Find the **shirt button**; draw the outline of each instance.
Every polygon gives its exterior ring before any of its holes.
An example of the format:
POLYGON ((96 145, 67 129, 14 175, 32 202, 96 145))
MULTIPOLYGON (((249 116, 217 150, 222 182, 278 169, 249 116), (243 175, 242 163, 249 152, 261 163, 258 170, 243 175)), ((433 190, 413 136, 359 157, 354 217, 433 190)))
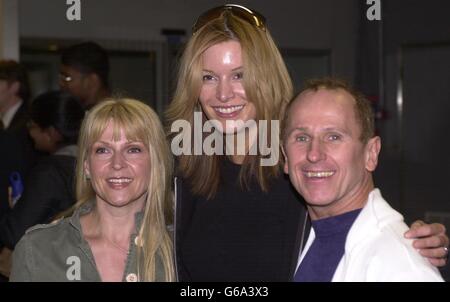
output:
POLYGON ((126 281, 129 282, 137 282, 137 275, 133 273, 131 273, 126 276, 126 281))

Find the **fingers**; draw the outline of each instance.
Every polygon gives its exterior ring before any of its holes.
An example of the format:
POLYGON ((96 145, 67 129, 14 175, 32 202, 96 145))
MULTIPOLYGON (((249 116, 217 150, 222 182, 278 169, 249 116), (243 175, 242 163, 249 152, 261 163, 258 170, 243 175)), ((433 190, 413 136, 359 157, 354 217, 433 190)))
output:
POLYGON ((413 222, 410 227, 411 229, 415 229, 420 227, 424 225, 426 225, 424 221, 420 220, 417 220, 413 222))
POLYGON ((428 260, 433 266, 438 267, 442 267, 446 266, 447 261, 446 257, 445 259, 443 258, 428 258, 428 260))
MULTIPOLYGON (((439 223, 426 224, 422 221, 416 221, 411 225, 411 229, 407 232, 405 233, 405 237, 408 238, 417 238, 433 236, 441 235, 446 237, 445 233, 446 231, 445 226, 439 223)), ((445 238, 445 243, 446 241, 448 246, 448 238, 445 238)))
POLYGON ((446 258, 448 254, 447 249, 448 248, 442 247, 436 247, 438 248, 433 248, 419 249, 420 254, 428 258, 446 258))
POLYGON ((433 248, 423 249, 419 250, 419 253, 430 261, 430 263, 437 267, 441 267, 446 265, 448 260, 449 252, 447 247, 439 247, 437 248, 433 248))
POLYGON ((436 236, 433 236, 420 238, 413 241, 413 247, 417 249, 426 249, 441 248, 441 252, 443 247, 447 247, 448 245, 448 237, 445 235, 440 235, 436 236))
POLYGON ((422 221, 416 221, 411 225, 411 229, 405 233, 405 238, 418 238, 413 241, 413 247, 419 250, 420 254, 428 259, 431 264, 437 267, 441 267, 446 265, 448 260, 448 251, 449 239, 446 234, 445 226, 439 223, 427 224, 422 221))

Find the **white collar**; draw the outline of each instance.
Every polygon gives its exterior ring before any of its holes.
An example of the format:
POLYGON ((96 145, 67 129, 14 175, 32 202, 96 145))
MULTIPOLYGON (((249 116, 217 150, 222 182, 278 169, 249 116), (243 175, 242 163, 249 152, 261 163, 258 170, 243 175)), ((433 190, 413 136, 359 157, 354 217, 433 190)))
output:
POLYGON ((5 129, 6 129, 9 127, 14 116, 23 102, 22 100, 18 100, 20 101, 15 104, 4 113, 2 117, 2 121, 5 129))
POLYGON ((77 157, 78 148, 77 145, 67 145, 57 150, 54 154, 55 155, 63 155, 68 156, 77 157))
POLYGON ((397 221, 403 221, 403 216, 392 208, 384 198, 383 198, 379 189, 375 187, 370 193, 366 204, 358 217, 355 221, 347 236, 345 248, 346 253, 351 251, 353 247, 361 243, 372 234, 379 233, 385 226, 397 221))

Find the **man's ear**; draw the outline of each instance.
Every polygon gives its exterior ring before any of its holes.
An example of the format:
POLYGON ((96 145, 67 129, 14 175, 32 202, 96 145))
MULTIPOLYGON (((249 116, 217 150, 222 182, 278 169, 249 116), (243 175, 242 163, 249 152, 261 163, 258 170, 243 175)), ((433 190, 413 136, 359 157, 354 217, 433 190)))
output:
POLYGON ((93 89, 98 90, 101 85, 101 80, 99 76, 95 73, 90 73, 88 76, 90 85, 93 89))
POLYGON ((381 140, 379 136, 375 136, 368 141, 365 147, 366 159, 365 165, 366 169, 370 172, 372 172, 376 169, 378 161, 378 157, 381 149, 381 140))
POLYGON ((84 95, 91 95, 97 91, 98 89, 99 81, 99 77, 94 73, 83 74, 83 85, 84 95))
POLYGON ((281 143, 281 150, 283 155, 284 163, 283 167, 284 173, 289 174, 288 166, 288 162, 286 154, 284 148, 282 141, 281 143))
POLYGON ((18 95, 19 94, 20 86, 21 85, 19 81, 14 81, 9 84, 9 89, 11 89, 11 91, 12 91, 14 95, 18 95))
POLYGON ((49 137, 56 143, 60 142, 63 138, 63 136, 52 126, 51 126, 47 128, 46 131, 49 137))

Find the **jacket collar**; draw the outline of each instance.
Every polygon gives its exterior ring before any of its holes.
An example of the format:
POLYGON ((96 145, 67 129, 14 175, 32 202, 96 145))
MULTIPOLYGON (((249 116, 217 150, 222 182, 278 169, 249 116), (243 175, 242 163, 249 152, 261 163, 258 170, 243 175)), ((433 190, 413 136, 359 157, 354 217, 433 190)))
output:
POLYGON ((364 207, 351 228, 347 237, 345 248, 345 252, 348 253, 355 247, 371 235, 380 232, 381 229, 395 221, 403 221, 403 216, 397 212, 393 210, 391 206, 383 199, 379 189, 376 188, 371 191, 364 207))
MULTIPOLYGON (((69 222, 80 234, 80 239, 81 241, 82 227, 81 229, 80 217, 92 211, 95 206, 95 201, 93 200, 89 200, 81 205, 74 211, 73 215, 69 218, 69 222)), ((135 214, 135 234, 136 236, 139 232, 140 228, 141 227, 144 214, 143 210, 136 213, 135 214)))

